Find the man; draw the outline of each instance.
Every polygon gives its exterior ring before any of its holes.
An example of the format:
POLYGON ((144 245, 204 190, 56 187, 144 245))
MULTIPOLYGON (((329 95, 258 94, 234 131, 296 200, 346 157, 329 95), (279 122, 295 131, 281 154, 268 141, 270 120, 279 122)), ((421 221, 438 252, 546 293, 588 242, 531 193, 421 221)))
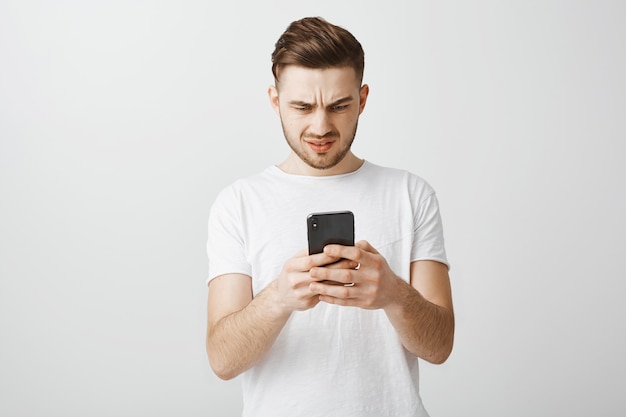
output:
POLYGON ((361 44, 347 31, 320 18, 306 18, 292 23, 278 40, 272 56, 275 85, 269 88, 269 99, 280 120, 291 151, 285 162, 222 189, 210 212, 208 238, 209 278, 207 350, 211 367, 220 378, 229 379, 242 374, 244 402, 243 416, 379 416, 427 416, 419 395, 418 357, 436 364, 447 360, 453 345, 454 315, 441 222, 435 191, 422 179, 405 171, 380 167, 357 157, 351 150, 359 117, 366 103, 370 87, 362 84, 364 62, 361 44), (356 246, 327 245, 322 254, 307 254, 306 217, 311 212, 350 210, 355 214, 356 246))

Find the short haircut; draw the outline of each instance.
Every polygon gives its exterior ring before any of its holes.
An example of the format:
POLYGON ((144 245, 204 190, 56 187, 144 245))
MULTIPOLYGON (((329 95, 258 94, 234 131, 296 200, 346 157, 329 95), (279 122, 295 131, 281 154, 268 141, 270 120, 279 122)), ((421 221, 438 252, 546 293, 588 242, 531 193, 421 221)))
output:
POLYGON ((275 48, 272 54, 272 72, 277 83, 282 69, 286 66, 293 65, 316 69, 322 69, 344 67, 350 67, 354 69, 360 85, 362 81, 364 68, 364 52, 360 43, 350 32, 338 26, 334 25, 319 17, 308 17, 291 23, 275 44, 275 48))

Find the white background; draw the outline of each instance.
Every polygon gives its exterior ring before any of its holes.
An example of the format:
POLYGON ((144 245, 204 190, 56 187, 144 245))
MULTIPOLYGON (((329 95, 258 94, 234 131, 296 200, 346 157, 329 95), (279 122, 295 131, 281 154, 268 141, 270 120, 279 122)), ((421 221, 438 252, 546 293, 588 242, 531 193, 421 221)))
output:
POLYGON ((206 292, 206 223, 209 206, 219 190, 233 180, 281 161, 289 152, 265 92, 271 81, 270 56, 275 41, 292 20, 316 14, 351 30, 367 52, 365 79, 372 89, 354 147, 356 154, 376 163, 408 169, 426 178, 437 190, 442 208, 457 318, 456 348, 446 365, 422 365, 422 395, 431 416, 613 416, 626 409, 623 378, 626 373, 624 273, 626 193, 626 3, 619 1, 316 1, 218 2, 202 1, 0 1, 0 416, 237 416, 241 409, 239 380, 224 382, 212 375, 204 351, 206 292))

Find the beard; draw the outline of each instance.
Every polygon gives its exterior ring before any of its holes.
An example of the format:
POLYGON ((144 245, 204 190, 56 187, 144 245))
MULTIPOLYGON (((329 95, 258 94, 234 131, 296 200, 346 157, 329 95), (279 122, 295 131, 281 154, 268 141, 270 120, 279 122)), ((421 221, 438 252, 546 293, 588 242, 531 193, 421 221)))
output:
MULTIPOLYGON (((355 138, 358 125, 358 119, 355 124, 348 141, 344 144, 338 144, 342 146, 339 150, 335 150, 331 153, 325 153, 321 154, 309 151, 301 145, 308 138, 320 139, 327 138, 336 140, 340 138, 340 133, 334 130, 322 136, 303 134, 300 138, 296 139, 290 136, 287 132, 284 125, 281 120, 282 127, 284 136, 288 144, 294 153, 304 162, 309 166, 315 169, 324 170, 333 168, 343 160, 350 150, 353 142, 355 138)), ((338 145, 337 141, 332 145, 338 145)))

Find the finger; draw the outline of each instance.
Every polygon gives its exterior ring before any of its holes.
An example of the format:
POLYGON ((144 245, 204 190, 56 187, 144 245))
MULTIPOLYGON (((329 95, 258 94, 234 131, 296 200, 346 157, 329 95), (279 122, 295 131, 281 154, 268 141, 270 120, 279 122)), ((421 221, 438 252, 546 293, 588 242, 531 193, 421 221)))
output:
POLYGON ((312 255, 309 256, 310 260, 310 266, 309 270, 315 267, 319 267, 332 265, 343 261, 341 257, 333 256, 324 252, 312 255))
POLYGON ((317 281, 332 281, 345 284, 350 284, 355 282, 355 272, 356 272, 354 268, 335 268, 315 267, 310 272, 311 278, 317 281))
POLYGON ((307 255, 305 251, 305 255, 301 256, 297 256, 287 261, 286 265, 288 270, 296 272, 307 272, 316 267, 322 266, 333 263, 339 260, 340 258, 331 256, 325 253, 321 253, 312 255, 307 255))
POLYGON ((356 242, 355 246, 367 252, 378 254, 378 251, 367 241, 363 240, 356 242))
POLYGON ((324 303, 337 305, 349 307, 360 307, 359 300, 355 298, 351 298, 345 299, 332 297, 330 296, 320 295, 318 298, 320 302, 324 302, 324 303))
POLYGON ((356 262, 348 259, 340 259, 340 260, 330 264, 326 265, 324 265, 324 267, 334 269, 355 269, 360 265, 356 262))
POLYGON ((354 261, 359 263, 362 255, 362 249, 354 246, 348 246, 333 244, 324 247, 324 253, 330 256, 338 258, 342 258, 354 261))
POLYGON ((310 284, 310 290, 315 293, 319 294, 320 300, 334 304, 338 304, 338 302, 332 300, 349 300, 355 298, 355 292, 354 287, 341 285, 326 284, 321 282, 314 282, 310 284))

